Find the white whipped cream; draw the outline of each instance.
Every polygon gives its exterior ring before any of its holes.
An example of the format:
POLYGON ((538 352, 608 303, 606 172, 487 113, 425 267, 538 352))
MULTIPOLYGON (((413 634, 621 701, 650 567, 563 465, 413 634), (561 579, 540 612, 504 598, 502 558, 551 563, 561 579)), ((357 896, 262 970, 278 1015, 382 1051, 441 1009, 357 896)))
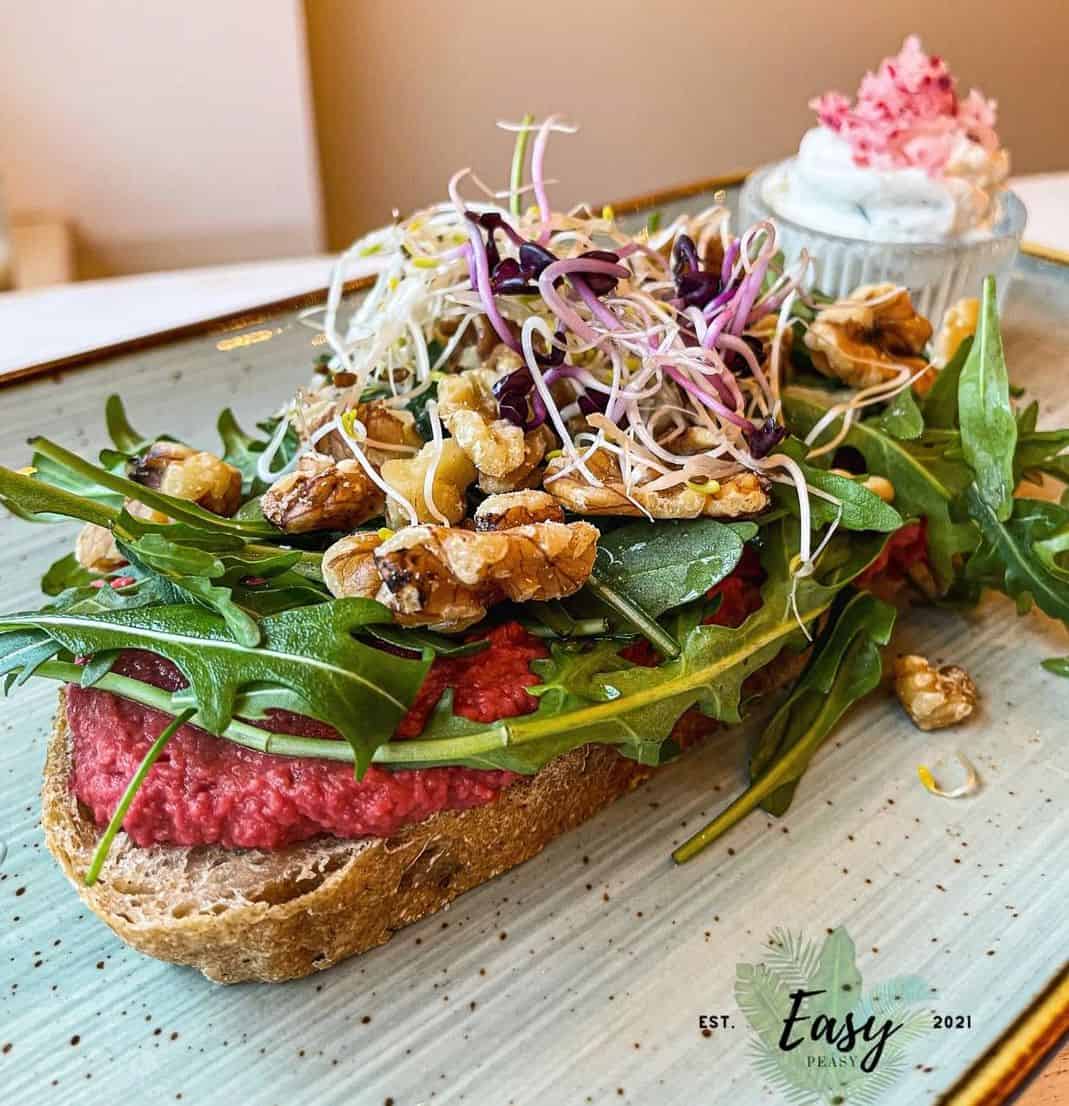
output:
POLYGON ((763 199, 776 214, 818 231, 864 240, 896 242, 928 242, 985 237, 998 215, 998 197, 1010 170, 1008 154, 1000 148, 991 152, 962 134, 941 174, 935 178, 921 168, 874 169, 856 166, 849 143, 826 127, 814 127, 803 137, 797 156, 781 164, 766 180, 763 199))

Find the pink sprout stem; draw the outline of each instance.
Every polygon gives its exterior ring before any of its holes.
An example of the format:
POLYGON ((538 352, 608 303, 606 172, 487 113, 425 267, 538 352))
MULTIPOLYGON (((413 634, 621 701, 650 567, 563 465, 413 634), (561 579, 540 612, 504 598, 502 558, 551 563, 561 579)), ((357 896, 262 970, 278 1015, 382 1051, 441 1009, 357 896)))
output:
POLYGON ((556 261, 547 266, 539 276, 539 290, 545 302, 562 323, 583 339, 599 346, 605 338, 587 324, 554 288, 554 281, 561 276, 583 272, 603 274, 624 278, 630 274, 627 269, 613 263, 590 258, 577 258, 556 261))
POLYGON ((731 410, 695 383, 685 374, 672 365, 665 365, 665 369, 669 376, 681 387, 696 398, 717 415, 724 420, 732 423, 742 429, 748 430, 752 429, 752 423, 744 417, 731 410))

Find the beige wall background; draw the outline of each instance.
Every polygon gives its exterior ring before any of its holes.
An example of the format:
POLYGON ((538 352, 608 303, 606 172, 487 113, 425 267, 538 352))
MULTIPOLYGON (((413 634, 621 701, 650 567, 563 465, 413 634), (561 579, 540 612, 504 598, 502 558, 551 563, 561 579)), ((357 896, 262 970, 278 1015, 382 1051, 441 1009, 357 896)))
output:
POLYGON ((455 169, 471 165, 489 184, 504 185, 513 139, 494 128, 495 119, 561 111, 583 126, 580 136, 553 140, 547 173, 561 180, 552 195, 563 203, 606 200, 744 168, 790 153, 812 118, 808 98, 832 86, 852 95, 861 74, 917 29, 929 50, 946 55, 965 88, 976 85, 999 100, 1002 135, 1018 173, 1069 167, 1069 0, 824 0, 804 3, 779 0, 689 0, 658 4, 642 0, 464 0, 305 0, 329 245, 338 249, 359 233, 386 220, 394 207, 406 211, 443 196, 447 179, 455 169))
POLYGON ((141 0, 3 0, 0 13, 0 176, 9 208, 17 214, 40 213, 68 219, 75 225, 79 276, 92 276, 314 252, 322 248, 322 223, 301 0, 183 0, 182 4, 146 3, 141 0))
POLYGON ((206 0, 146 4, 142 0, 0 0, 0 185, 11 212, 65 217, 75 226, 80 277, 304 254, 341 246, 390 215, 441 198, 450 173, 470 164, 490 183, 504 184, 513 140, 493 126, 496 119, 561 111, 583 126, 580 136, 554 139, 547 166, 558 202, 611 199, 752 166, 791 151, 811 119, 806 100, 830 86, 852 93, 862 72, 918 29, 931 49, 947 54, 966 87, 974 83, 1000 100, 1002 133, 1019 172, 1069 168, 1069 0, 678 0, 672 4, 633 0, 206 0))

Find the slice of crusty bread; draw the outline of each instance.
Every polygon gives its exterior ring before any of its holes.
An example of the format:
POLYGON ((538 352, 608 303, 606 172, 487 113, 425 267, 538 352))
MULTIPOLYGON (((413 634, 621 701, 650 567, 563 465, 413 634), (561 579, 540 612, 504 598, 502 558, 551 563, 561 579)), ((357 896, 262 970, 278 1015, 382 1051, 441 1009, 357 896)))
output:
MULTIPOLYGON (((216 982, 282 981, 301 977, 388 941, 395 931, 440 909, 457 896, 533 857, 552 841, 645 780, 652 770, 620 756, 608 746, 585 746, 557 758, 535 776, 515 783, 487 806, 439 813, 386 839, 343 840, 322 838, 278 850, 233 850, 220 847, 134 846, 122 831, 117 835, 100 879, 90 888, 83 881, 101 832, 70 791, 71 745, 63 691, 47 755, 42 796, 42 820, 47 844, 86 904, 132 947, 157 958, 194 967, 216 982)), ((750 679, 767 688, 782 683, 800 668, 801 658, 785 654, 750 679)))
POLYGON ((154 957, 196 967, 215 982, 280 981, 303 976, 386 942, 397 929, 437 911, 457 896, 537 854, 551 840, 584 821, 649 775, 649 770, 603 746, 586 746, 558 758, 534 777, 516 782, 491 804, 462 811, 441 812, 386 839, 342 840, 324 837, 278 850, 233 850, 220 847, 134 846, 123 832, 116 837, 99 881, 90 888, 82 882, 101 832, 70 791, 71 744, 63 695, 46 759, 41 816, 47 844, 88 906, 131 946, 154 957))

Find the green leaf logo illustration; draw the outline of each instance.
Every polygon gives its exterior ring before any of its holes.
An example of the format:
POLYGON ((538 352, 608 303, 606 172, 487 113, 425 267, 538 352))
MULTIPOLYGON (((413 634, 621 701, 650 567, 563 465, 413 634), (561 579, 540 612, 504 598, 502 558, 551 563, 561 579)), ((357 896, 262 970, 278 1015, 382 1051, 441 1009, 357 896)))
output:
POLYGON ((932 1027, 931 1011, 922 1006, 929 997, 928 985, 917 976, 903 976, 882 982, 865 993, 852 939, 841 926, 819 943, 784 929, 774 930, 768 937, 760 963, 736 965, 735 998, 753 1033, 751 1055, 757 1074, 791 1106, 875 1106, 908 1070, 906 1055, 912 1044, 932 1027))

